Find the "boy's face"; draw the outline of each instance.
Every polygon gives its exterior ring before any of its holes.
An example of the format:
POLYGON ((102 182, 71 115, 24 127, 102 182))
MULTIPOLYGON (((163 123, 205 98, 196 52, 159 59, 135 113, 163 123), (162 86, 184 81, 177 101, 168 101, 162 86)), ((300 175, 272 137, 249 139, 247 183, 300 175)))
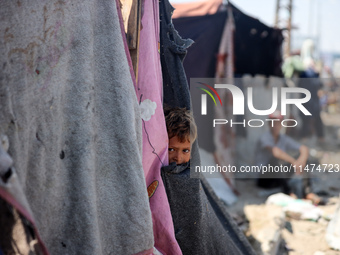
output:
POLYGON ((181 142, 179 141, 177 136, 175 136, 170 139, 169 140, 169 147, 168 151, 169 155, 169 163, 176 162, 176 164, 182 164, 187 162, 190 160, 191 150, 191 146, 190 141, 185 140, 185 142, 181 142))

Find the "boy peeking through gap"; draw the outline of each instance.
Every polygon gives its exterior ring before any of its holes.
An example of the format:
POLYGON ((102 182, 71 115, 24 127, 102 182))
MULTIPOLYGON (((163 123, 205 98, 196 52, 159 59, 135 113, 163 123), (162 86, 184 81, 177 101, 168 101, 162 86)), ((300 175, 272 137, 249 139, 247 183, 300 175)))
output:
MULTIPOLYGON (((169 165, 161 167, 161 174, 170 207, 174 228, 175 236, 183 254, 230 254, 231 247, 234 247, 233 242, 221 221, 216 215, 207 195, 200 178, 191 178, 190 169, 190 165, 199 163, 199 156, 195 157, 195 151, 192 152, 194 142, 197 138, 197 128, 191 112, 184 108, 165 108, 165 117, 169 141, 169 165), (227 237, 221 239, 222 236, 227 237)), ((232 253, 236 255, 242 253, 232 253)), ((237 250, 236 247, 231 250, 237 250)))
POLYGON ((190 161, 192 144, 196 140, 197 136, 197 128, 193 117, 191 112, 185 108, 178 108, 180 107, 172 108, 168 108, 166 107, 164 111, 167 130, 168 134, 169 142, 168 150, 169 160, 169 164, 174 162, 178 165, 184 164, 190 161))

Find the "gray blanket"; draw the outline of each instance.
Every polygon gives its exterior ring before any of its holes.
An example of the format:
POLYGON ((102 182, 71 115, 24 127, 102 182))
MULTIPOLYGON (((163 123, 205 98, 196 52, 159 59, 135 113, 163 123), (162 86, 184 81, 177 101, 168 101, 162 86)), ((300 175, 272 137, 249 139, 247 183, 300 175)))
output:
POLYGON ((162 177, 166 189, 169 202, 174 223, 176 238, 184 255, 188 255, 195 254, 199 255, 212 254, 253 255, 255 254, 249 243, 228 214, 219 203, 218 199, 204 178, 202 180, 198 178, 190 178, 190 162, 182 165, 171 164, 162 168, 162 177))
POLYGON ((115 1, 98 0, 50 1, 19 1, 5 0, 0 5, 0 132, 8 135, 10 146, 9 151, 41 236, 51 254, 132 254, 152 249, 153 245, 152 223, 142 166, 142 143, 140 113, 125 51, 115 1))

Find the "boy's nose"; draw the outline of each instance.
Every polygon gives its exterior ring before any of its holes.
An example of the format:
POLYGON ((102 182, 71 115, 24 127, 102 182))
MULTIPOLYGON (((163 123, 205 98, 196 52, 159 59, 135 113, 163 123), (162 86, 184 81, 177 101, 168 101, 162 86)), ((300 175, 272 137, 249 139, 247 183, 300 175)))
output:
POLYGON ((181 162, 181 156, 180 152, 176 152, 175 156, 174 157, 175 162, 176 160, 176 164, 180 164, 181 162))

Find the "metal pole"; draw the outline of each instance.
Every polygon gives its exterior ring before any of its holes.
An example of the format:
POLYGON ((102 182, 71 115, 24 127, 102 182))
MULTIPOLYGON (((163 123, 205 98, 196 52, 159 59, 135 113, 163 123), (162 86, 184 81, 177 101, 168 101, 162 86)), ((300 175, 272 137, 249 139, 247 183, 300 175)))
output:
POLYGON ((317 42, 318 52, 318 56, 320 59, 321 51, 321 23, 322 25, 321 20, 322 18, 321 1, 317 1, 318 18, 317 19, 317 42))
POLYGON ((276 5, 276 11, 275 16, 274 27, 278 27, 279 25, 279 18, 280 4, 280 0, 277 0, 276 5))
POLYGON ((291 39, 292 21, 292 14, 293 4, 293 0, 289 0, 288 8, 289 18, 288 16, 287 33, 287 41, 285 55, 288 57, 290 55, 291 51, 291 39))

